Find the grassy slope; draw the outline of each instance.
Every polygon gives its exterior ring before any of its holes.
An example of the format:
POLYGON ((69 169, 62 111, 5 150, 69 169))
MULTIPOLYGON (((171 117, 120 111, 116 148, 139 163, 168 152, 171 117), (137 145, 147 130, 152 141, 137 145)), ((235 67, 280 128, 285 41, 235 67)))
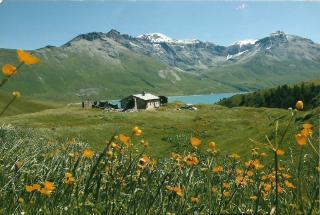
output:
MULTIPOLYGON (((43 110, 52 108, 57 107, 56 103, 55 105, 51 104, 38 102, 22 98, 17 100, 7 109, 3 116, 8 116, 20 114, 38 112, 43 110)), ((12 98, 11 94, 0 92, 0 110, 1 110, 9 103, 12 98)))
MULTIPOLYGON (((130 134, 132 127, 136 125, 142 128, 144 134, 144 138, 150 142, 150 154, 157 156, 167 154, 179 145, 188 144, 189 138, 192 134, 201 138, 207 143, 210 141, 215 141, 220 149, 225 152, 232 152, 247 153, 248 148, 255 146, 249 139, 265 142, 265 135, 270 135, 271 140, 273 131, 275 127, 275 120, 280 120, 280 128, 288 121, 290 114, 287 110, 260 108, 227 108, 219 106, 200 106, 200 111, 178 111, 171 107, 166 110, 154 112, 150 111, 146 112, 128 113, 111 113, 98 110, 85 110, 78 108, 64 108, 48 110, 37 113, 20 115, 4 118, 1 121, 9 122, 22 127, 30 127, 35 128, 38 134, 48 137, 65 139, 76 137, 88 142, 93 147, 100 150, 104 145, 106 140, 115 134, 121 133, 130 134), (171 144, 170 139, 175 139, 171 144)), ((300 116, 308 115, 311 121, 316 121, 316 113, 310 114, 301 112, 300 116)), ((296 123, 303 123, 302 118, 296 123)), ((203 144, 204 149, 206 144, 203 144)))

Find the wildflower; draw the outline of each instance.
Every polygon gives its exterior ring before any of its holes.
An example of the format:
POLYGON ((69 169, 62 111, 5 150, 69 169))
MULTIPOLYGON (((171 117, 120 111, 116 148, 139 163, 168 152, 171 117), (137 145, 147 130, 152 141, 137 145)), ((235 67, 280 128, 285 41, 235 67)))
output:
POLYGON ((30 65, 35 64, 39 62, 39 59, 38 58, 33 56, 29 53, 22 50, 17 50, 17 52, 18 58, 20 63, 24 63, 28 65, 30 65))
POLYGON ((215 167, 211 170, 215 173, 219 173, 223 171, 223 167, 221 166, 217 166, 215 167))
POLYGON ((189 155, 186 157, 185 158, 186 163, 190 166, 196 165, 200 162, 199 161, 197 157, 192 155, 189 155))
POLYGON ((134 136, 141 136, 142 134, 142 130, 138 127, 137 126, 133 128, 132 132, 134 136))
POLYGON ((295 134, 295 138, 298 145, 303 146, 307 144, 307 137, 306 136, 301 134, 297 134, 296 136, 295 134))
POLYGON ((253 195, 254 196, 250 196, 250 199, 254 201, 258 200, 257 199, 257 196, 253 195))
POLYGON ((254 166, 256 170, 259 170, 263 168, 265 166, 261 164, 259 160, 255 160, 253 163, 254 166))
POLYGON ((303 128, 305 129, 312 130, 313 126, 313 125, 309 123, 305 123, 304 125, 303 123, 303 128))
POLYGON ((236 169, 236 172, 238 175, 243 174, 244 170, 243 172, 243 169, 236 169))
POLYGON ((251 170, 247 171, 247 175, 250 177, 254 175, 253 171, 249 171, 251 170))
POLYGON ((236 153, 234 153, 229 156, 229 157, 236 160, 240 159, 240 155, 236 153))
POLYGON ((231 195, 232 194, 228 191, 224 191, 223 194, 225 197, 230 197, 231 195))
POLYGON ((283 193, 284 191, 285 190, 281 187, 279 185, 277 189, 278 193, 283 193))
POLYGON ((215 193, 216 191, 217 193, 217 188, 213 186, 211 189, 211 192, 215 193))
POLYGON ((230 189, 230 184, 225 182, 223 182, 223 188, 226 189, 230 189))
POLYGON ((12 92, 12 96, 14 96, 16 98, 20 98, 21 97, 21 93, 18 91, 14 91, 12 92))
POLYGON ((264 184, 263 187, 266 192, 269 192, 271 189, 271 185, 269 184, 264 184))
POLYGON ((183 197, 183 191, 180 187, 176 186, 170 186, 168 185, 166 186, 167 190, 168 190, 177 194, 178 196, 183 197))
POLYGON ((287 180, 285 180, 285 183, 286 187, 294 189, 297 188, 292 184, 294 183, 292 183, 287 180))
POLYGON ((197 197, 191 197, 191 202, 194 204, 198 204, 200 201, 201 200, 197 197))
POLYGON ((52 182, 47 181, 45 182, 44 183, 44 187, 40 189, 40 193, 44 195, 49 197, 51 196, 53 191, 55 188, 54 183, 52 182))
POLYGON ((266 175, 262 175, 261 178, 262 181, 264 181, 268 178, 267 177, 266 175))
POLYGON ((174 152, 173 151, 170 155, 172 159, 176 161, 180 161, 181 160, 181 156, 178 154, 174 152))
POLYGON ((110 151, 106 152, 106 156, 110 159, 113 157, 113 153, 112 150, 108 150, 110 151))
POLYGON ((146 155, 145 155, 141 158, 140 158, 139 162, 142 167, 146 166, 150 160, 150 158, 146 155))
POLYGON ((196 150, 197 148, 201 143, 201 140, 195 137, 191 137, 191 142, 192 148, 193 146, 196 150))
POLYGON ((91 149, 85 149, 83 152, 83 157, 86 158, 92 158, 94 153, 93 152, 91 149))
POLYGON ((41 187, 39 184, 34 184, 32 185, 33 189, 34 190, 38 190, 39 191, 41 187))
POLYGON ((2 68, 2 71, 4 75, 5 76, 9 77, 15 74, 17 69, 13 65, 9 64, 5 64, 2 68))
POLYGON ((15 166, 18 170, 19 169, 22 167, 23 163, 19 161, 16 161, 15 166))
POLYGON ((130 139, 128 136, 122 134, 121 133, 118 137, 121 142, 125 144, 129 144, 128 143, 130 139))
POLYGON ((26 185, 25 188, 27 192, 33 192, 34 190, 32 185, 26 185))
POLYGON ((208 150, 206 151, 213 153, 217 152, 216 151, 216 146, 215 142, 210 142, 208 145, 208 150))
POLYGON ((303 101, 299 100, 300 101, 297 101, 295 106, 297 109, 298 110, 302 110, 304 107, 303 101))
POLYGON ((72 173, 68 172, 65 173, 64 183, 68 185, 72 185, 75 181, 74 177, 73 177, 72 173))
POLYGON ((282 173, 282 176, 287 179, 293 178, 292 177, 292 176, 286 173, 282 173))
POLYGON ((254 161, 250 160, 252 161, 249 161, 245 162, 245 165, 247 168, 254 167, 254 161))
POLYGON ((285 154, 284 150, 280 149, 277 149, 276 152, 277 155, 281 156, 285 154))

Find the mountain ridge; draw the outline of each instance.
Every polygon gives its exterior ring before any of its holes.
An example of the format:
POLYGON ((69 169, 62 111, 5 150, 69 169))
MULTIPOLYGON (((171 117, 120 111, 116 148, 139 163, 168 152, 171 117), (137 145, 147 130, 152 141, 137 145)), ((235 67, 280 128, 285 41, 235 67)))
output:
MULTIPOLYGON (((41 62, 13 79, 29 96, 49 99, 53 97, 57 99, 76 100, 75 94, 80 90, 87 90, 91 92, 95 88, 97 97, 117 98, 145 90, 158 94, 174 95, 246 91, 269 87, 281 84, 298 82, 302 80, 316 79, 320 70, 320 45, 308 39, 278 31, 266 37, 256 40, 238 42, 228 46, 222 46, 194 39, 190 40, 176 40, 162 34, 146 34, 135 37, 121 33, 113 29, 106 33, 98 32, 92 32, 85 34, 80 34, 60 47, 48 46, 32 51, 32 53, 40 58, 41 62)), ((16 62, 14 50, 0 49, 0 64, 16 62)), ((14 89, 16 83, 8 83, 7 90, 14 89)))

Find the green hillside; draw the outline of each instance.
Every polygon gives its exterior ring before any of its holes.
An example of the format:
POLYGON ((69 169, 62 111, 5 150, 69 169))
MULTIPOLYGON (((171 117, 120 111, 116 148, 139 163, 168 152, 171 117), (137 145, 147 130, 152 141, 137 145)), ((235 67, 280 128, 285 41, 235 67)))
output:
POLYGON ((312 80, 314 81, 303 82, 298 84, 290 85, 282 85, 275 88, 261 90, 251 93, 240 95, 236 95, 230 98, 225 99, 219 102, 219 104, 229 107, 243 106, 256 107, 262 107, 283 108, 287 109, 287 108, 295 106, 296 101, 301 100, 304 102, 304 109, 309 110, 318 107, 320 104, 320 80, 312 80))
MULTIPOLYGON (((53 108, 58 106, 56 105, 38 102, 21 98, 15 101, 7 110, 3 115, 4 116, 8 116, 20 114, 38 112, 43 110, 53 108)), ((0 110, 1 110, 9 103, 12 98, 12 97, 9 93, 0 92, 0 110)))
MULTIPOLYGON (((96 149, 101 149, 105 146, 105 141, 115 134, 123 133, 129 135, 134 126, 140 126, 144 133, 143 138, 150 143, 149 153, 155 156, 160 157, 174 150, 180 150, 189 144, 190 135, 198 136, 206 142, 215 141, 217 145, 224 153, 231 152, 247 153, 249 148, 258 145, 249 139, 266 143, 265 135, 272 139, 275 127, 276 120, 280 121, 280 127, 287 123, 290 116, 290 112, 281 109, 255 108, 226 108, 221 106, 199 105, 199 111, 177 111, 174 104, 167 107, 163 107, 160 111, 145 111, 130 113, 120 113, 106 112, 99 110, 75 108, 62 108, 42 111, 42 112, 2 118, 0 121, 9 123, 22 128, 28 127, 34 129, 33 133, 47 138, 57 139, 63 141, 74 138, 84 141, 96 149)), ((298 121, 296 121, 297 126, 306 121, 311 122, 316 126, 317 122, 317 117, 315 109, 314 112, 298 113, 298 121)))

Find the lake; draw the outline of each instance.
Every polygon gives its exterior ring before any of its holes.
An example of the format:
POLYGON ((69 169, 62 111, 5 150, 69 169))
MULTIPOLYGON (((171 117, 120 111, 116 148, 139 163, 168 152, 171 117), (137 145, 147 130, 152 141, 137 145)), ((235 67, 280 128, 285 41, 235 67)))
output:
MULTIPOLYGON (((218 93, 214 94, 198 95, 179 96, 168 96, 168 101, 169 103, 178 102, 194 104, 213 104, 219 101, 221 100, 219 99, 227 98, 237 94, 242 94, 245 92, 240 92, 236 93, 218 93)), ((118 104, 120 107, 120 100, 112 100, 111 102, 114 104, 118 104)))
POLYGON ((180 102, 194 104, 213 104, 220 101, 220 100, 224 98, 228 98, 234 95, 238 94, 242 94, 244 92, 239 92, 237 93, 221 93, 202 95, 198 95, 180 96, 169 96, 168 98, 168 102, 170 103, 179 101, 180 102))

